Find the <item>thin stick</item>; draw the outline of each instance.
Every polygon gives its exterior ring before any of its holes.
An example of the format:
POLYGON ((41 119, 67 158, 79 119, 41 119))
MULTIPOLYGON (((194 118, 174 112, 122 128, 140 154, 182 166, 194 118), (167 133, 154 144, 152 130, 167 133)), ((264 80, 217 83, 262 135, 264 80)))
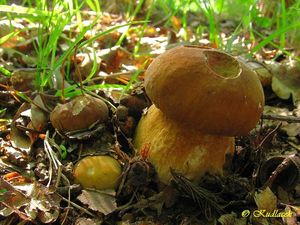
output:
POLYGON ((279 123, 273 130, 266 135, 256 148, 256 151, 258 151, 269 137, 273 135, 274 133, 278 131, 278 130, 282 125, 282 123, 279 123))
POLYGON ((61 88, 62 92, 61 98, 64 103, 65 101, 65 89, 64 91, 65 87, 65 83, 64 85, 65 79, 65 74, 64 67, 66 59, 67 58, 65 58, 62 63, 62 65, 60 69, 61 76, 62 80, 61 88))
POLYGON ((263 115, 262 117, 263 119, 272 120, 285 121, 291 123, 300 123, 300 117, 290 116, 283 116, 279 115, 267 114, 268 115, 263 115))
POLYGON ((73 202, 66 198, 62 196, 61 195, 62 200, 63 200, 69 203, 74 207, 93 217, 95 217, 95 215, 86 209, 73 202))
MULTIPOLYGON (((130 71, 120 72, 116 73, 108 74, 105 76, 99 75, 99 77, 95 77, 91 79, 91 81, 104 80, 108 78, 117 78, 121 76, 128 76, 132 75, 137 72, 137 70, 134 70, 130 71)), ((143 72, 146 70, 141 70, 141 72, 143 72)), ((85 83, 89 81, 87 81, 82 82, 85 83)))
POLYGON ((76 60, 76 56, 78 48, 78 45, 76 45, 74 52, 74 61, 75 71, 76 71, 79 78, 80 86, 80 88, 83 95, 83 85, 82 76, 80 71, 76 60))
POLYGON ((296 153, 285 158, 276 168, 272 173, 268 180, 267 181, 264 185, 265 187, 267 186, 272 187, 273 184, 276 179, 279 175, 280 174, 292 164, 295 157, 296 159, 296 153))
POLYGON ((287 143, 297 150, 300 151, 300 147, 292 142, 288 141, 287 143))

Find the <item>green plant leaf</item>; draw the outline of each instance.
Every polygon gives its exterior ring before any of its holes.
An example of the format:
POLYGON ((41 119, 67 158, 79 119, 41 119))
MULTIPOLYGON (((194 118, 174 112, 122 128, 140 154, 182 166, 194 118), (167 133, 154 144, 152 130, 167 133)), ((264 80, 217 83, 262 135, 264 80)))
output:
POLYGON ((0 65, 0 73, 1 73, 6 76, 9 77, 13 76, 12 75, 12 72, 11 72, 5 68, 4 67, 3 65, 0 65))

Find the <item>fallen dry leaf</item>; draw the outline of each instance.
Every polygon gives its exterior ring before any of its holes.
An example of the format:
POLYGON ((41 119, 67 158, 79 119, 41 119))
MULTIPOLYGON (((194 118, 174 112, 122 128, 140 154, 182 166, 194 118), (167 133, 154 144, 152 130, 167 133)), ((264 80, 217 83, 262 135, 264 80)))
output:
POLYGON ((263 190, 260 192, 256 192, 254 198, 256 204, 258 208, 258 210, 264 210, 267 212, 271 212, 277 209, 277 198, 268 186, 267 188, 263 190))
POLYGON ((35 86, 34 85, 34 81, 37 74, 38 73, 36 69, 26 68, 21 68, 23 69, 18 69, 13 72, 11 77, 10 80, 13 86, 13 88, 19 91, 34 91, 35 86))
POLYGON ((296 61, 288 61, 290 62, 278 64, 270 66, 272 70, 273 75, 272 80, 272 89, 280 99, 288 99, 292 97, 294 105, 296 108, 300 107, 300 63, 296 61))
POLYGON ((53 192, 48 188, 37 182, 28 182, 21 179, 23 182, 11 184, 5 180, 1 176, 0 181, 0 189, 4 193, 1 195, 0 210, 0 215, 7 216, 15 212, 21 218, 25 220, 30 220, 32 221, 38 218, 41 222, 46 223, 54 222, 58 218, 60 206, 60 202, 61 198, 57 194, 53 192))
POLYGON ((218 222, 222 225, 242 225, 246 224, 247 218, 238 218, 237 214, 233 212, 230 214, 223 214, 218 220, 218 222))
POLYGON ((83 190, 81 195, 77 197, 81 202, 89 206, 90 209, 100 212, 106 215, 112 212, 117 208, 115 195, 115 191, 111 190, 102 191, 90 190, 83 190))
POLYGON ((78 225, 91 225, 100 224, 100 221, 95 220, 97 219, 93 219, 81 217, 79 218, 75 221, 75 224, 78 225))
MULTIPOLYGON (((285 225, 298 225, 299 223, 297 221, 297 215, 298 217, 297 213, 294 212, 291 217, 286 217, 281 219, 287 224, 285 225)), ((286 212, 290 212, 293 211, 291 207, 287 206, 286 207, 284 211, 286 212)))

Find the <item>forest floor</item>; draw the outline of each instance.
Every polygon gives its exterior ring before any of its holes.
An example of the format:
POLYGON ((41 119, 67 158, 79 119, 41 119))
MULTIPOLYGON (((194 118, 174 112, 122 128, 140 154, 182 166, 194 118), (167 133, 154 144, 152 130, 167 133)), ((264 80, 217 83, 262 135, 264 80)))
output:
MULTIPOLYGON (((122 225, 131 224, 141 225, 152 224, 188 225, 207 224, 236 225, 272 225, 279 224, 294 225, 299 224, 300 212, 300 76, 299 49, 291 47, 281 51, 268 44, 249 56, 249 49, 257 45, 242 35, 230 40, 235 25, 235 21, 225 20, 220 24, 220 31, 223 41, 222 45, 208 40, 208 35, 196 36, 192 27, 184 30, 181 20, 174 16, 171 21, 171 27, 167 28, 161 23, 129 22, 120 14, 105 13, 94 23, 96 16, 86 11, 82 19, 83 28, 79 31, 75 25, 66 26, 60 31, 52 27, 50 32, 25 19, 20 18, 8 21, 3 17, 0 23, 0 207, 0 224, 118 224, 122 225), (230 46, 230 54, 242 61, 255 71, 263 86, 265 98, 264 112, 257 126, 246 136, 236 138, 234 155, 226 166, 227 172, 225 176, 207 174, 196 184, 174 171, 170 185, 163 185, 158 180, 154 169, 145 155, 139 156, 132 146, 135 129, 145 109, 151 105, 143 87, 144 73, 153 59, 167 50, 183 44, 215 48, 230 46), (78 95, 91 95, 104 100, 109 107, 109 119, 103 123, 71 132, 54 127, 50 114, 58 104, 65 104, 78 95), (82 158, 95 155, 110 155, 117 159, 122 168, 122 175, 115 190, 99 190, 81 187, 74 178, 74 167, 82 158), (269 210, 274 215, 254 214, 258 210, 269 210)), ((196 26, 199 21, 189 17, 189 24, 196 26)), ((65 120, 62 128, 76 122, 65 120)))

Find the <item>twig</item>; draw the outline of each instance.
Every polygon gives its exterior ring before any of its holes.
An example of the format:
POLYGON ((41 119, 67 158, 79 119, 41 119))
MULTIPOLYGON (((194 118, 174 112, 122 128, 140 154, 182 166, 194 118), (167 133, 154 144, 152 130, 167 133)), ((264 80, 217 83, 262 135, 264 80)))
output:
POLYGON ((263 115, 262 117, 263 119, 272 120, 285 121, 291 123, 300 123, 300 117, 290 116, 284 116, 278 115, 266 114, 268 115, 263 115))
POLYGON ((75 73, 76 71, 79 78, 80 86, 80 88, 83 95, 83 83, 82 76, 77 63, 76 58, 77 51, 78 49, 78 45, 76 45, 74 51, 74 56, 73 54, 74 59, 75 73))
POLYGON ((134 198, 134 194, 131 198, 129 202, 124 205, 117 208, 116 210, 118 211, 122 211, 127 210, 125 211, 132 209, 132 208, 141 210, 148 207, 162 202, 164 194, 163 192, 158 192, 160 193, 155 194, 152 196, 148 198, 139 200, 137 203, 133 204, 131 204, 134 198))
POLYGON ((256 151, 258 151, 263 145, 267 139, 277 132, 282 125, 282 123, 279 123, 273 130, 266 135, 256 148, 256 151))
POLYGON ((192 199, 194 202, 198 204, 201 210, 206 216, 206 212, 213 210, 218 213, 220 214, 225 212, 224 208, 219 205, 218 202, 220 200, 215 193, 213 193, 206 189, 193 183, 188 179, 187 178, 171 169, 172 179, 175 183, 177 185, 176 189, 181 192, 182 192, 192 199))
POLYGON ((68 188, 68 205, 66 213, 64 219, 63 219, 61 224, 63 225, 67 219, 67 218, 69 211, 71 203, 71 192, 70 183, 67 177, 62 173, 61 172, 61 177, 67 182, 68 188))
POLYGON ((299 151, 300 151, 300 147, 292 142, 288 141, 287 143, 295 149, 299 151))
POLYGON ((64 71, 65 67, 64 67, 66 60, 66 58, 65 58, 62 63, 62 65, 60 69, 61 76, 62 80, 62 84, 61 87, 62 93, 61 98, 64 103, 65 101, 65 89, 64 91, 65 87, 64 83, 65 81, 65 69, 64 71))
MULTIPOLYGON (((109 74, 105 76, 101 76, 92 78, 90 81, 93 81, 104 80, 108 78, 117 78, 121 76, 128 76, 132 75, 138 71, 136 70, 130 70, 132 71, 127 71, 115 73, 109 74)), ((86 83, 89 81, 85 81, 82 83, 86 83)), ((143 73, 146 70, 142 70, 143 73)))
POLYGON ((62 196, 61 195, 62 200, 63 200, 69 203, 74 207, 93 217, 95 217, 95 215, 86 209, 73 202, 66 198, 62 196))
POLYGON ((91 91, 88 90, 83 87, 82 86, 82 90, 86 91, 87 93, 96 98, 100 99, 106 103, 110 106, 112 111, 115 111, 116 110, 116 106, 112 105, 114 104, 112 103, 103 97, 100 96, 96 94, 91 91))
POLYGON ((272 187, 274 182, 279 175, 293 163, 294 163, 294 159, 295 161, 297 156, 296 153, 285 158, 276 168, 272 173, 268 180, 267 181, 264 186, 266 187, 267 186, 272 187))
MULTIPOLYGON (((49 188, 50 185, 52 180, 53 170, 53 160, 50 154, 48 147, 49 147, 49 143, 48 143, 45 138, 44 143, 44 149, 46 153, 49 160, 49 170, 48 168, 49 174, 49 180, 46 186, 49 188)), ((46 133, 46 138, 48 134, 49 133, 46 133)))

